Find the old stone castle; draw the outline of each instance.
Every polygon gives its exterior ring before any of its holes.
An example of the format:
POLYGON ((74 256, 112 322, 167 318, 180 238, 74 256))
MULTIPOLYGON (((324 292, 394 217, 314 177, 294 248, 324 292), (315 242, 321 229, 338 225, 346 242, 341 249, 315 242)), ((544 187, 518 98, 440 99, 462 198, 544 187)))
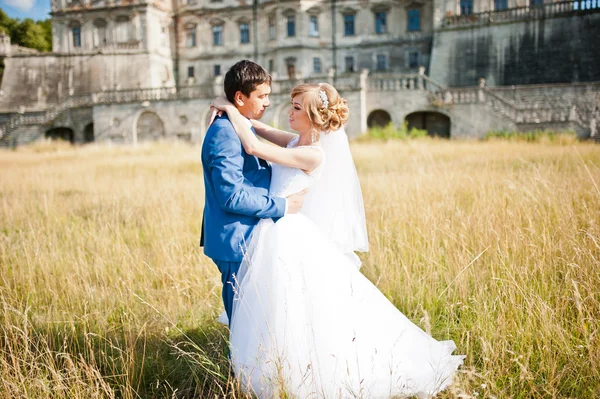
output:
POLYGON ((0 93, 0 146, 14 146, 44 137, 59 137, 78 143, 105 141, 133 143, 150 140, 175 138, 195 142, 202 141, 209 102, 222 91, 222 76, 232 64, 243 58, 253 59, 269 70, 274 77, 272 103, 263 120, 277 126, 286 127, 290 88, 301 82, 326 81, 335 85, 349 101, 352 113, 346 131, 355 136, 375 125, 408 123, 441 137, 479 137, 492 130, 570 129, 584 137, 597 136, 600 101, 600 0, 549 1, 545 0, 109 0, 52 0, 53 53, 37 53, 12 45, 8 37, 0 33, 0 59, 6 65, 0 93))

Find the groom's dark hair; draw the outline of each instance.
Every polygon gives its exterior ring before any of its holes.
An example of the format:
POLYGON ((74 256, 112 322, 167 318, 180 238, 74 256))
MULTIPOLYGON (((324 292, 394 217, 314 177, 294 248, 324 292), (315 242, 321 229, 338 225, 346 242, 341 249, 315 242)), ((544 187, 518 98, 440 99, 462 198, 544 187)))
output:
POLYGON ((271 77, 269 74, 263 67, 256 63, 249 60, 242 60, 233 65, 226 74, 224 80, 224 89, 226 97, 230 102, 234 102, 235 93, 238 91, 242 92, 245 96, 249 97, 251 92, 255 90, 258 85, 265 83, 271 84, 271 77))

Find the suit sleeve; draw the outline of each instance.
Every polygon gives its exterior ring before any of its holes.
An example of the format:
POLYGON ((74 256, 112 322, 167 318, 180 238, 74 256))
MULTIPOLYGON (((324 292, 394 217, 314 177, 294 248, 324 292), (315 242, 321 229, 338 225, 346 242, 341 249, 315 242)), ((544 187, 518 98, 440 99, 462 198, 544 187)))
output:
POLYGON ((263 218, 278 218, 283 216, 285 212, 285 199, 264 195, 250 185, 243 184, 245 178, 243 172, 244 159, 241 144, 233 129, 222 128, 214 137, 208 156, 208 164, 217 200, 221 208, 228 212, 263 218))

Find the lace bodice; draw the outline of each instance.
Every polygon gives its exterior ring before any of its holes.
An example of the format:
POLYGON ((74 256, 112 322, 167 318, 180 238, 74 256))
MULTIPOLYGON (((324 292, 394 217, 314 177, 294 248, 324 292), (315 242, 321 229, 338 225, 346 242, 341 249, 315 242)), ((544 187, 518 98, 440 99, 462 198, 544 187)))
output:
MULTIPOLYGON (((272 164, 272 172, 270 190, 270 195, 274 197, 286 197, 310 187, 320 178, 325 161, 325 155, 323 150, 320 146, 316 145, 314 147, 321 150, 323 157, 321 162, 318 167, 313 170, 309 175, 299 169, 276 164, 272 164)), ((295 147, 298 141, 297 137, 288 144, 287 148, 295 147)))

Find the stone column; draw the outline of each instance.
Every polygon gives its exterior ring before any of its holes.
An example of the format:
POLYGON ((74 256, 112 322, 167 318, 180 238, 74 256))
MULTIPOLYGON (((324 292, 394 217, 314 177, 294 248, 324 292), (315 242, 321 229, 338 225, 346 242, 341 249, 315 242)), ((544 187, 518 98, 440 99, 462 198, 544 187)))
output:
POLYGON ((220 75, 214 78, 213 85, 213 93, 215 97, 217 97, 224 93, 223 86, 223 77, 220 75))
POLYGON ((328 83, 333 86, 334 86, 334 84, 335 72, 336 72, 335 68, 329 68, 328 71, 328 83))
POLYGON ((0 56, 9 56, 11 53, 11 45, 10 36, 4 32, 0 32, 0 56))
POLYGON ((367 113, 366 96, 368 88, 368 79, 369 69, 363 69, 360 74, 360 133, 366 132, 368 127, 367 124, 367 113))
POLYGON ((485 82, 486 82, 484 78, 480 78, 479 80, 478 99, 479 102, 485 102, 485 94, 483 89, 485 86, 485 82))

